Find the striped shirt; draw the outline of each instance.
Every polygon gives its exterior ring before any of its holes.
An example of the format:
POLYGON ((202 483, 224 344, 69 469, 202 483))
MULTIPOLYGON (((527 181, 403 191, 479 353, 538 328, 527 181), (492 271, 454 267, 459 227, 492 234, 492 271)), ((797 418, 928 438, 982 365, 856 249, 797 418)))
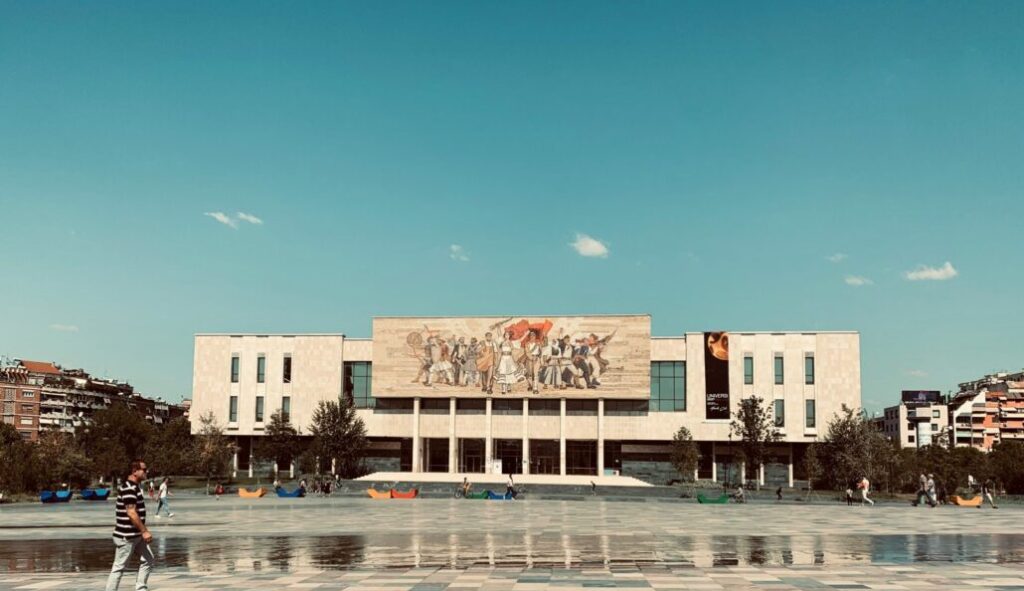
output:
POLYGON ((136 512, 144 525, 146 521, 146 511, 143 491, 137 484, 127 480, 119 487, 116 503, 116 524, 113 536, 126 539, 137 537, 141 535, 140 530, 131 523, 127 511, 128 506, 135 505, 136 512))

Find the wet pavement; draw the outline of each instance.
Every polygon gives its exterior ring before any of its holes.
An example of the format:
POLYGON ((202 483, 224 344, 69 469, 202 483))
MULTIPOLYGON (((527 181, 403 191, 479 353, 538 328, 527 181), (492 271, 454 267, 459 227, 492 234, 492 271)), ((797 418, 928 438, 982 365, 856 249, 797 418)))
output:
MULTIPOLYGON (((734 588, 750 588, 772 580, 771 588, 837 588, 835 581, 872 580, 846 588, 912 588, 927 578, 929 586, 973 588, 1024 588, 1024 510, 1007 506, 996 511, 949 507, 915 509, 903 506, 858 507, 788 504, 701 506, 691 502, 517 501, 310 499, 210 499, 176 498, 174 519, 148 520, 156 537, 152 547, 159 566, 153 589, 201 588, 240 589, 269 586, 437 591, 472 587, 486 590, 542 591, 548 587, 643 586, 658 588, 734 588), (461 585, 459 573, 476 573, 477 585, 461 585)), ((76 503, 64 506, 6 505, 0 508, 0 589, 99 589, 113 557, 110 536, 113 502, 91 505, 76 503)))

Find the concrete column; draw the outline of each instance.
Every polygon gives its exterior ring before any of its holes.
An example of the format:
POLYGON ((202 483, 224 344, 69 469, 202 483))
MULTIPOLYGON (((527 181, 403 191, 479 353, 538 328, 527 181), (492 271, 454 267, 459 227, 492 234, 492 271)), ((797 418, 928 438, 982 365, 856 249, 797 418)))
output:
MULTIPOLYGON (((232 461, 232 478, 236 478, 237 474, 239 461, 238 460, 238 453, 237 449, 233 452, 232 461)), ((237 441, 236 444, 237 446, 237 441)))
POLYGON ((711 455, 712 467, 712 482, 718 482, 717 473, 716 445, 713 441, 711 445, 712 447, 711 455))
POLYGON ((448 456, 449 460, 449 473, 455 473, 458 471, 456 449, 457 445, 456 426, 456 398, 452 397, 450 400, 449 415, 450 413, 449 430, 449 452, 448 456))
POLYGON ((566 474, 566 399, 563 397, 560 401, 560 475, 565 476, 566 474))
POLYGON ((294 479, 295 475, 295 460, 292 460, 289 464, 289 479, 294 479))
POLYGON ((486 398, 485 411, 485 463, 484 472, 488 474, 491 472, 491 461, 493 453, 492 428, 492 398, 486 398))
POLYGON ((522 438, 523 453, 522 456, 523 459, 522 472, 525 475, 530 473, 529 431, 528 427, 529 421, 529 410, 530 398, 523 398, 523 405, 522 438))
POLYGON ((789 449, 788 475, 788 487, 791 488, 793 487, 794 473, 793 448, 793 444, 790 444, 789 449))
POLYGON ((249 464, 248 475, 251 479, 254 475, 254 465, 253 442, 253 437, 249 437, 249 442, 250 449, 249 456, 249 464))
POLYGON ((746 484, 746 474, 745 465, 746 465, 745 460, 739 464, 740 478, 740 483, 744 485, 746 484))
POLYGON ((763 463, 759 468, 758 475, 758 483, 760 486, 764 486, 765 482, 765 471, 763 463))
POLYGON ((597 475, 601 477, 604 473, 605 461, 604 438, 604 420, 605 400, 599 397, 598 402, 597 445, 597 475))
POLYGON ((413 413, 412 444, 412 472, 416 473, 422 471, 421 444, 419 432, 421 397, 414 397, 413 413))

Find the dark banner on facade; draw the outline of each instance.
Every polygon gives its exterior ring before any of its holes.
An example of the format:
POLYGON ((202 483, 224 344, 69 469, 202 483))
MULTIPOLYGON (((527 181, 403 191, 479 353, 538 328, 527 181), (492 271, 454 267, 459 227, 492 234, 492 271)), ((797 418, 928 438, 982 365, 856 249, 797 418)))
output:
POLYGON ((941 402, 941 391, 909 391, 903 390, 901 398, 902 402, 907 403, 937 403, 941 402))
POLYGON ((706 419, 730 419, 729 362, 729 336, 727 332, 706 332, 704 336, 705 349, 704 354, 705 373, 706 419))

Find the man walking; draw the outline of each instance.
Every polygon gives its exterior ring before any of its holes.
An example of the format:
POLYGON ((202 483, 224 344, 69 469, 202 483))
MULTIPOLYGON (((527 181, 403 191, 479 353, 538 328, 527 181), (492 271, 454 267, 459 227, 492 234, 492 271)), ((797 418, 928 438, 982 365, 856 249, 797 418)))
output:
POLYGON ((174 516, 169 507, 169 496, 172 496, 169 492, 169 478, 164 477, 159 488, 159 496, 158 509, 156 515, 158 519, 161 517, 161 511, 166 508, 167 516, 170 518, 174 516))
POLYGON ((139 484, 145 479, 147 469, 146 464, 141 460, 134 460, 131 465, 131 472, 126 481, 119 487, 116 505, 116 522, 113 538, 115 549, 115 557, 105 591, 117 591, 120 581, 128 563, 134 555, 139 555, 140 563, 136 583, 136 591, 148 591, 148 580, 154 561, 149 545, 153 538, 145 523, 146 519, 145 496, 139 484))

